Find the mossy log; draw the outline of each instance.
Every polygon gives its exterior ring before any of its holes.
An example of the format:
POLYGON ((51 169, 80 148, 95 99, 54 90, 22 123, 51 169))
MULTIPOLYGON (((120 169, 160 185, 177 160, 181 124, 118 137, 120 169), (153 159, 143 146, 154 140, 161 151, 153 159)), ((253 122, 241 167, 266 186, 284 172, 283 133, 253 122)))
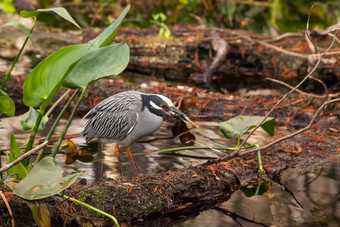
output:
MULTIPOLYGON (((225 161, 212 164, 208 162, 204 164, 177 171, 169 171, 162 173, 139 176, 135 178, 116 181, 109 179, 87 186, 79 184, 73 186, 65 193, 115 216, 120 223, 124 222, 137 225, 156 226, 171 222, 172 224, 196 215, 202 210, 207 209, 228 199, 234 191, 243 186, 260 181, 257 176, 258 164, 256 154, 249 154, 225 161)), ((289 140, 262 151, 263 165, 270 179, 278 182, 280 178, 280 172, 288 167, 296 167, 298 172, 314 165, 339 158, 337 151, 339 143, 330 131, 324 131, 316 137, 314 132, 308 131, 289 140)), ((53 226, 113 226, 113 221, 93 211, 72 202, 54 196, 44 200, 47 204, 53 226)), ((16 226, 22 226, 33 225, 34 221, 30 211, 25 202, 8 191, 5 191, 5 195, 12 209, 16 226)), ((0 200, 1 226, 10 226, 11 220, 8 210, 3 200, 0 200)))

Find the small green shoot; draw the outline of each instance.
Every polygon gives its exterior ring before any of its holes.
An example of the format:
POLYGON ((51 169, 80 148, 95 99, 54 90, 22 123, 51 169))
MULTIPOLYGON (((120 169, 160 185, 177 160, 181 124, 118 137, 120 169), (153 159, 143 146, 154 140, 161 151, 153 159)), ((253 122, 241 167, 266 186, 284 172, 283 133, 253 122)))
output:
POLYGON ((150 22, 160 27, 159 32, 159 37, 162 38, 169 39, 171 35, 171 32, 167 25, 166 26, 165 22, 167 18, 165 14, 163 13, 152 14, 153 20, 150 22))

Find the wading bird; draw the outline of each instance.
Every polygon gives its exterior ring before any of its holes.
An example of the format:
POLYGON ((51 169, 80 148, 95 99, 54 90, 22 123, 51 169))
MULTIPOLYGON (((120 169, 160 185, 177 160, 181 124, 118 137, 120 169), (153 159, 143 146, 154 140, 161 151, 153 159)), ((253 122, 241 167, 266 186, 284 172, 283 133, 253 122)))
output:
POLYGON ((88 120, 82 133, 87 142, 93 138, 97 138, 104 142, 112 142, 116 143, 115 150, 119 159, 119 146, 125 146, 128 154, 135 168, 137 173, 139 173, 130 151, 130 145, 138 140, 142 137, 152 133, 160 127, 163 121, 163 116, 167 116, 192 124, 195 128, 197 125, 193 122, 182 112, 175 107, 170 99, 162 95, 156 94, 147 94, 135 91, 124 91, 116 94, 104 100, 98 104, 83 117, 88 120))

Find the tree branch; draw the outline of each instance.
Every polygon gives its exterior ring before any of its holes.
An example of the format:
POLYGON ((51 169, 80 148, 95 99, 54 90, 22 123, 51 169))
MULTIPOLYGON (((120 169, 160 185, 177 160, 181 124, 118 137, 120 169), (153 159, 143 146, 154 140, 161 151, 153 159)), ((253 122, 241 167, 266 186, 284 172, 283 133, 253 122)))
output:
POLYGON ((17 159, 5 166, 0 169, 0 173, 4 172, 5 171, 14 166, 26 158, 30 156, 36 152, 40 150, 48 145, 49 141, 45 141, 45 142, 32 149, 21 156, 17 159))
MULTIPOLYGON (((331 49, 335 41, 334 37, 332 41, 326 51, 320 54, 318 59, 315 65, 311 71, 301 80, 299 84, 298 84, 292 89, 283 96, 272 108, 266 115, 264 119, 249 133, 245 140, 243 140, 238 150, 234 151, 230 156, 232 157, 236 156, 236 155, 244 145, 250 137, 263 123, 277 107, 277 106, 281 104, 285 98, 300 87, 315 71, 319 65, 323 56, 331 49)), ((309 12, 307 24, 306 28, 306 37, 307 41, 309 39, 307 42, 314 46, 314 49, 318 52, 317 48, 311 40, 309 33, 309 24, 310 12, 309 12)), ((313 8, 315 4, 311 7, 311 9, 313 8)))

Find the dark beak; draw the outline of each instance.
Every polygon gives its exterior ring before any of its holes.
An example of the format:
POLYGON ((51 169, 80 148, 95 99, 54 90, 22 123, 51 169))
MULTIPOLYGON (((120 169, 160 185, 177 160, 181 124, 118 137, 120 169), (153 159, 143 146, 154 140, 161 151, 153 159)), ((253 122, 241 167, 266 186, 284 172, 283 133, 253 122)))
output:
POLYGON ((172 106, 167 109, 167 114, 168 112, 169 116, 183 121, 186 123, 190 123, 193 127, 197 128, 199 126, 197 125, 192 121, 181 111, 175 107, 173 106, 172 106))

